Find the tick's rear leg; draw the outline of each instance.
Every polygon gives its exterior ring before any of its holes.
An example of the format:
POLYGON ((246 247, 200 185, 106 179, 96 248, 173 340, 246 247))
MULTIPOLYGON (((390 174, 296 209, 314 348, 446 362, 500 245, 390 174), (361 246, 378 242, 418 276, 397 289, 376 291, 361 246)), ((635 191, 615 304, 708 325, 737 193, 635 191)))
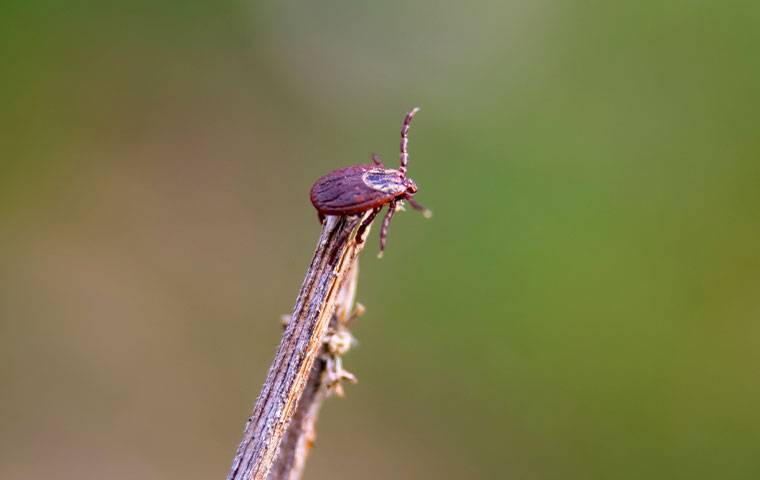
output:
POLYGON ((388 206, 389 208, 383 221, 380 234, 380 251, 377 258, 382 258, 385 246, 388 230, 389 225, 392 218, 396 211, 396 200, 389 202, 388 206))
POLYGON ((356 243, 363 243, 364 239, 363 237, 366 230, 372 222, 377 214, 379 213, 383 206, 373 209, 372 211, 366 219, 362 223, 357 231, 356 238, 356 243))
POLYGON ((382 168, 386 168, 385 167, 383 163, 378 154, 373 153, 371 157, 374 164, 382 168))
POLYGON ((406 196, 405 199, 414 209, 421 212, 425 218, 431 218, 432 216, 432 212, 417 202, 410 196, 406 196))

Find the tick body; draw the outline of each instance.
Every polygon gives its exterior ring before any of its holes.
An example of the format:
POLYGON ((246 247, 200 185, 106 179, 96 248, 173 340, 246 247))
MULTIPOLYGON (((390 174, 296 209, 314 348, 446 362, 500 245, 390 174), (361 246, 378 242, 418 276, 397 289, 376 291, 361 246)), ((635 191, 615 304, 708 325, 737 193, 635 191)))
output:
POLYGON ((389 224, 394 213, 403 206, 405 199, 415 209, 422 212, 428 218, 431 213, 412 198, 418 192, 415 182, 406 175, 409 157, 407 148, 409 127, 412 119, 419 109, 415 108, 406 115, 401 131, 400 154, 400 169, 387 169, 377 155, 372 156, 373 163, 352 166, 335 170, 317 180, 311 188, 310 198, 321 219, 326 215, 355 215, 368 211, 372 211, 360 227, 357 238, 361 239, 364 231, 384 206, 388 204, 388 210, 383 222, 380 234, 380 257, 384 250, 389 224))

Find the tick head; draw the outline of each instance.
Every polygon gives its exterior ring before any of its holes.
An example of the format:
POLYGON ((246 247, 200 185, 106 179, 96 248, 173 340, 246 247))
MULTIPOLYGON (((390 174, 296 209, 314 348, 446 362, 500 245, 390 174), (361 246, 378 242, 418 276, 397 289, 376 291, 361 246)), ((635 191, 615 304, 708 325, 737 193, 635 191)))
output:
POLYGON ((413 195, 417 192, 418 188, 416 184, 413 180, 409 178, 405 178, 404 180, 404 184, 406 188, 406 192, 411 195, 413 195))

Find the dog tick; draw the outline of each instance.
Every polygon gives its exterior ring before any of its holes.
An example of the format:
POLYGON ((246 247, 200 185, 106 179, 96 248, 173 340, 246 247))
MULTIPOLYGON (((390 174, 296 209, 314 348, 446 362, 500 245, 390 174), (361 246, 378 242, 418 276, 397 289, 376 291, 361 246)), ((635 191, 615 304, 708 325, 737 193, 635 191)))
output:
POLYGON ((359 228, 357 236, 360 242, 365 230, 384 206, 388 204, 388 210, 383 221, 380 234, 380 258, 385 247, 389 224, 395 212, 403 207, 403 201, 407 200, 413 208, 423 213, 425 217, 431 217, 431 212, 418 203, 413 198, 418 189, 414 181, 406 176, 409 156, 407 148, 409 125, 420 108, 414 108, 405 116, 401 130, 400 155, 400 166, 397 170, 387 169, 377 155, 372 155, 373 163, 352 166, 335 170, 317 180, 311 188, 310 199, 317 211, 321 220, 327 215, 351 215, 360 214, 367 211, 372 211, 359 228))

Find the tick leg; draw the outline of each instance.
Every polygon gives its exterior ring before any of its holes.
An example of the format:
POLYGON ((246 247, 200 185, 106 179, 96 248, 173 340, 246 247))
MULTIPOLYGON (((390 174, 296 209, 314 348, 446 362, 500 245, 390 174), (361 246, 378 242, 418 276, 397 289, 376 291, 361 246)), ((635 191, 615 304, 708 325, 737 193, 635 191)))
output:
POLYGON ((401 131, 400 152, 400 165, 399 170, 404 178, 406 174, 409 156, 407 147, 408 141, 408 133, 410 124, 414 116, 420 109, 415 107, 406 116, 403 123, 401 131))
POLYGON ((391 220, 396 211, 396 201, 393 201, 388 204, 389 209, 383 221, 380 234, 380 251, 377 257, 381 258, 384 250, 389 226, 391 220))
POLYGON ((357 231, 356 238, 356 243, 363 243, 364 239, 363 238, 364 233, 374 219, 377 214, 379 213, 383 206, 373 209, 369 216, 364 220, 357 231))
POLYGON ((373 153, 371 157, 374 164, 382 168, 386 168, 385 167, 383 163, 378 154, 373 153))
POLYGON ((405 196, 405 200, 408 201, 411 206, 416 210, 421 212, 426 219, 432 217, 432 212, 420 204, 410 196, 405 196))

